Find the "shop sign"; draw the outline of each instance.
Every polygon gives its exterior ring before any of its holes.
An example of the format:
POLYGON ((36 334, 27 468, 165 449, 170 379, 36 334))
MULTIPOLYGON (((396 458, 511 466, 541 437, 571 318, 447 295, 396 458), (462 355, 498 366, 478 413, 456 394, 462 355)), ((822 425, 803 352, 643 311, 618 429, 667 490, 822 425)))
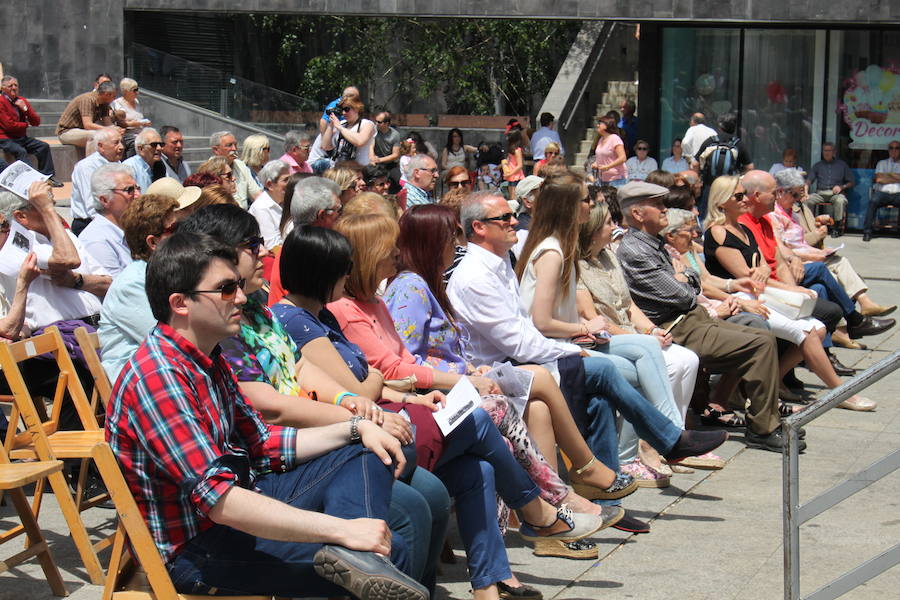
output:
POLYGON ((858 71, 847 82, 847 86, 840 109, 850 130, 851 142, 850 147, 856 149, 885 149, 890 141, 900 139, 900 68, 895 66, 883 67, 876 65, 869 65, 866 69, 858 71))

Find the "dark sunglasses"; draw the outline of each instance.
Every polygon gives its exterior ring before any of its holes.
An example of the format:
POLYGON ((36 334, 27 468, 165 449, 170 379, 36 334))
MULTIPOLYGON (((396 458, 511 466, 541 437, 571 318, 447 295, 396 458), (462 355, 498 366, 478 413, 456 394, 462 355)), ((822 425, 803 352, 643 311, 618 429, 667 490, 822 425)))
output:
POLYGON ((648 151, 649 149, 649 147, 642 146, 635 148, 639 151, 648 151))
POLYGON ((165 143, 160 141, 161 142, 151 142, 143 145, 145 146, 149 146, 153 148, 158 148, 162 147, 166 144, 165 143))
POLYGON ((480 220, 484 222, 492 221, 503 222, 509 224, 514 217, 514 213, 508 212, 498 216, 481 219, 480 220))
POLYGON ((798 199, 802 198, 804 194, 800 191, 792 190, 788 192, 793 198, 798 199))
POLYGON ((734 193, 732 197, 738 202, 742 202, 747 194, 743 193, 734 193))
POLYGON ((215 293, 219 293, 222 301, 231 301, 235 299, 238 288, 243 290, 246 282, 244 278, 241 279, 229 281, 212 290, 189 290, 182 293, 186 294, 215 293))
POLYGON ((469 181, 452 181, 448 182, 448 187, 453 188, 463 187, 467 187, 469 185, 469 181))
POLYGON ((264 238, 258 236, 254 236, 246 239, 241 242, 239 246, 247 249, 254 254, 259 254, 260 248, 264 242, 264 238))
POLYGON ((342 108, 341 106, 341 111, 345 113, 351 111, 349 110, 353 110, 353 107, 347 106, 343 106, 342 108))
POLYGON ((388 119, 380 120, 376 120, 375 122, 376 124, 380 124, 391 123, 391 119, 389 117, 388 119))

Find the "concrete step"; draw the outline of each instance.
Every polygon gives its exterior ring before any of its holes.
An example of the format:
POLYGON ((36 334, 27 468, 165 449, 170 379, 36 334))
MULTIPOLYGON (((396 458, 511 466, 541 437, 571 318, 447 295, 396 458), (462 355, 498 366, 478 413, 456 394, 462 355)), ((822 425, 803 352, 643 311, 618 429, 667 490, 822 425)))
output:
POLYGON ((578 153, 584 153, 586 154, 590 152, 591 147, 593 143, 592 138, 587 140, 582 140, 579 146, 578 153))

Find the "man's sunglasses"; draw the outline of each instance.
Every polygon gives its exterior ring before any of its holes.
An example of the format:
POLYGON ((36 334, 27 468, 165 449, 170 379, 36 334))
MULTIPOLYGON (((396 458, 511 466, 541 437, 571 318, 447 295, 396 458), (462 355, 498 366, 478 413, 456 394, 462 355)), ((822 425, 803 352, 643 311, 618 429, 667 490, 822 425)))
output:
POLYGON ((134 185, 121 188, 112 188, 112 191, 117 191, 123 193, 127 195, 132 195, 136 192, 140 192, 141 190, 140 186, 134 185))
POLYGON ((509 224, 514 217, 514 213, 510 212, 509 212, 493 217, 484 218, 479 220, 484 222, 491 221, 503 222, 509 224))
POLYGON ((239 288, 243 290, 246 282, 244 278, 230 281, 224 283, 217 288, 212 290, 190 290, 183 292, 185 294, 218 293, 222 301, 231 301, 235 299, 237 290, 239 288))
POLYGON ((387 118, 389 119, 379 120, 375 120, 376 125, 377 124, 380 124, 391 123, 391 119, 387 118))
POLYGON ((164 146, 166 144, 163 142, 160 141, 156 142, 150 142, 142 145, 145 146, 149 146, 153 148, 159 148, 164 146))

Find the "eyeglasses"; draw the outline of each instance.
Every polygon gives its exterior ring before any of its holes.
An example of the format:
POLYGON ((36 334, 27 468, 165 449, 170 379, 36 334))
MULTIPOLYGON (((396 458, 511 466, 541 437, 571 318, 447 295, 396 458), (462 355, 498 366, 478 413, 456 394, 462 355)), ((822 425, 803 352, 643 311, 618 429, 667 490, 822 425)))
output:
POLYGON ((584 197, 581 200, 581 202, 589 205, 594 203, 594 199, 589 195, 584 197))
POLYGON ((468 180, 465 181, 452 181, 448 182, 448 187, 453 188, 466 187, 470 184, 468 180))
POLYGON ((480 219, 480 221, 487 222, 492 221, 501 222, 509 224, 514 217, 514 213, 508 212, 501 215, 480 219))
POLYGON ((235 180, 234 172, 233 174, 232 170, 221 175, 222 178, 233 181, 235 180))
POLYGON ((130 196, 135 194, 135 192, 140 192, 141 190, 140 186, 132 185, 133 186, 128 186, 124 188, 112 188, 112 191, 120 192, 130 196))
POLYGON ((237 280, 232 280, 224 283, 217 288, 212 290, 189 290, 181 293, 189 294, 212 293, 219 293, 222 301, 228 302, 235 299, 238 288, 243 290, 245 286, 246 280, 242 278, 237 280))
POLYGON ((424 171, 429 172, 435 175, 439 172, 437 168, 423 169, 425 168, 418 168, 414 170, 420 171, 424 171))
POLYGON ((793 198, 798 199, 802 197, 803 197, 804 193, 805 192, 794 190, 787 191, 793 198))
POLYGON ((353 107, 349 106, 343 106, 342 108, 341 106, 341 111, 345 113, 351 111, 349 110, 353 110, 353 107))
POLYGON ((164 146, 165 144, 166 143, 160 141, 158 142, 152 142, 144 144, 142 145, 145 146, 149 146, 153 148, 159 148, 164 146))
POLYGON ((338 216, 342 215, 343 210, 343 206, 342 205, 335 208, 329 208, 324 211, 328 214, 332 214, 336 213, 338 216))
POLYGON ((739 193, 735 193, 731 196, 738 202, 742 202, 745 198, 746 194, 743 192, 739 193))
POLYGON ((645 146, 641 146, 636 148, 637 151, 648 151, 649 149, 650 148, 645 146))
POLYGON ((241 242, 238 246, 243 247, 249 250, 253 255, 259 254, 260 249, 264 242, 264 238, 258 236, 254 236, 246 239, 241 242))
POLYGON ((377 124, 380 124, 391 123, 391 119, 389 118, 382 120, 375 120, 376 125, 377 124))
POLYGON ((900 150, 900 146, 889 146, 888 149, 891 150, 900 150))
POLYGON ((297 146, 298 149, 302 151, 307 151, 311 150, 311 146, 309 145, 305 145, 301 146, 297 146))
POLYGON ((262 151, 270 151, 270 147, 268 146, 262 148, 262 151))

